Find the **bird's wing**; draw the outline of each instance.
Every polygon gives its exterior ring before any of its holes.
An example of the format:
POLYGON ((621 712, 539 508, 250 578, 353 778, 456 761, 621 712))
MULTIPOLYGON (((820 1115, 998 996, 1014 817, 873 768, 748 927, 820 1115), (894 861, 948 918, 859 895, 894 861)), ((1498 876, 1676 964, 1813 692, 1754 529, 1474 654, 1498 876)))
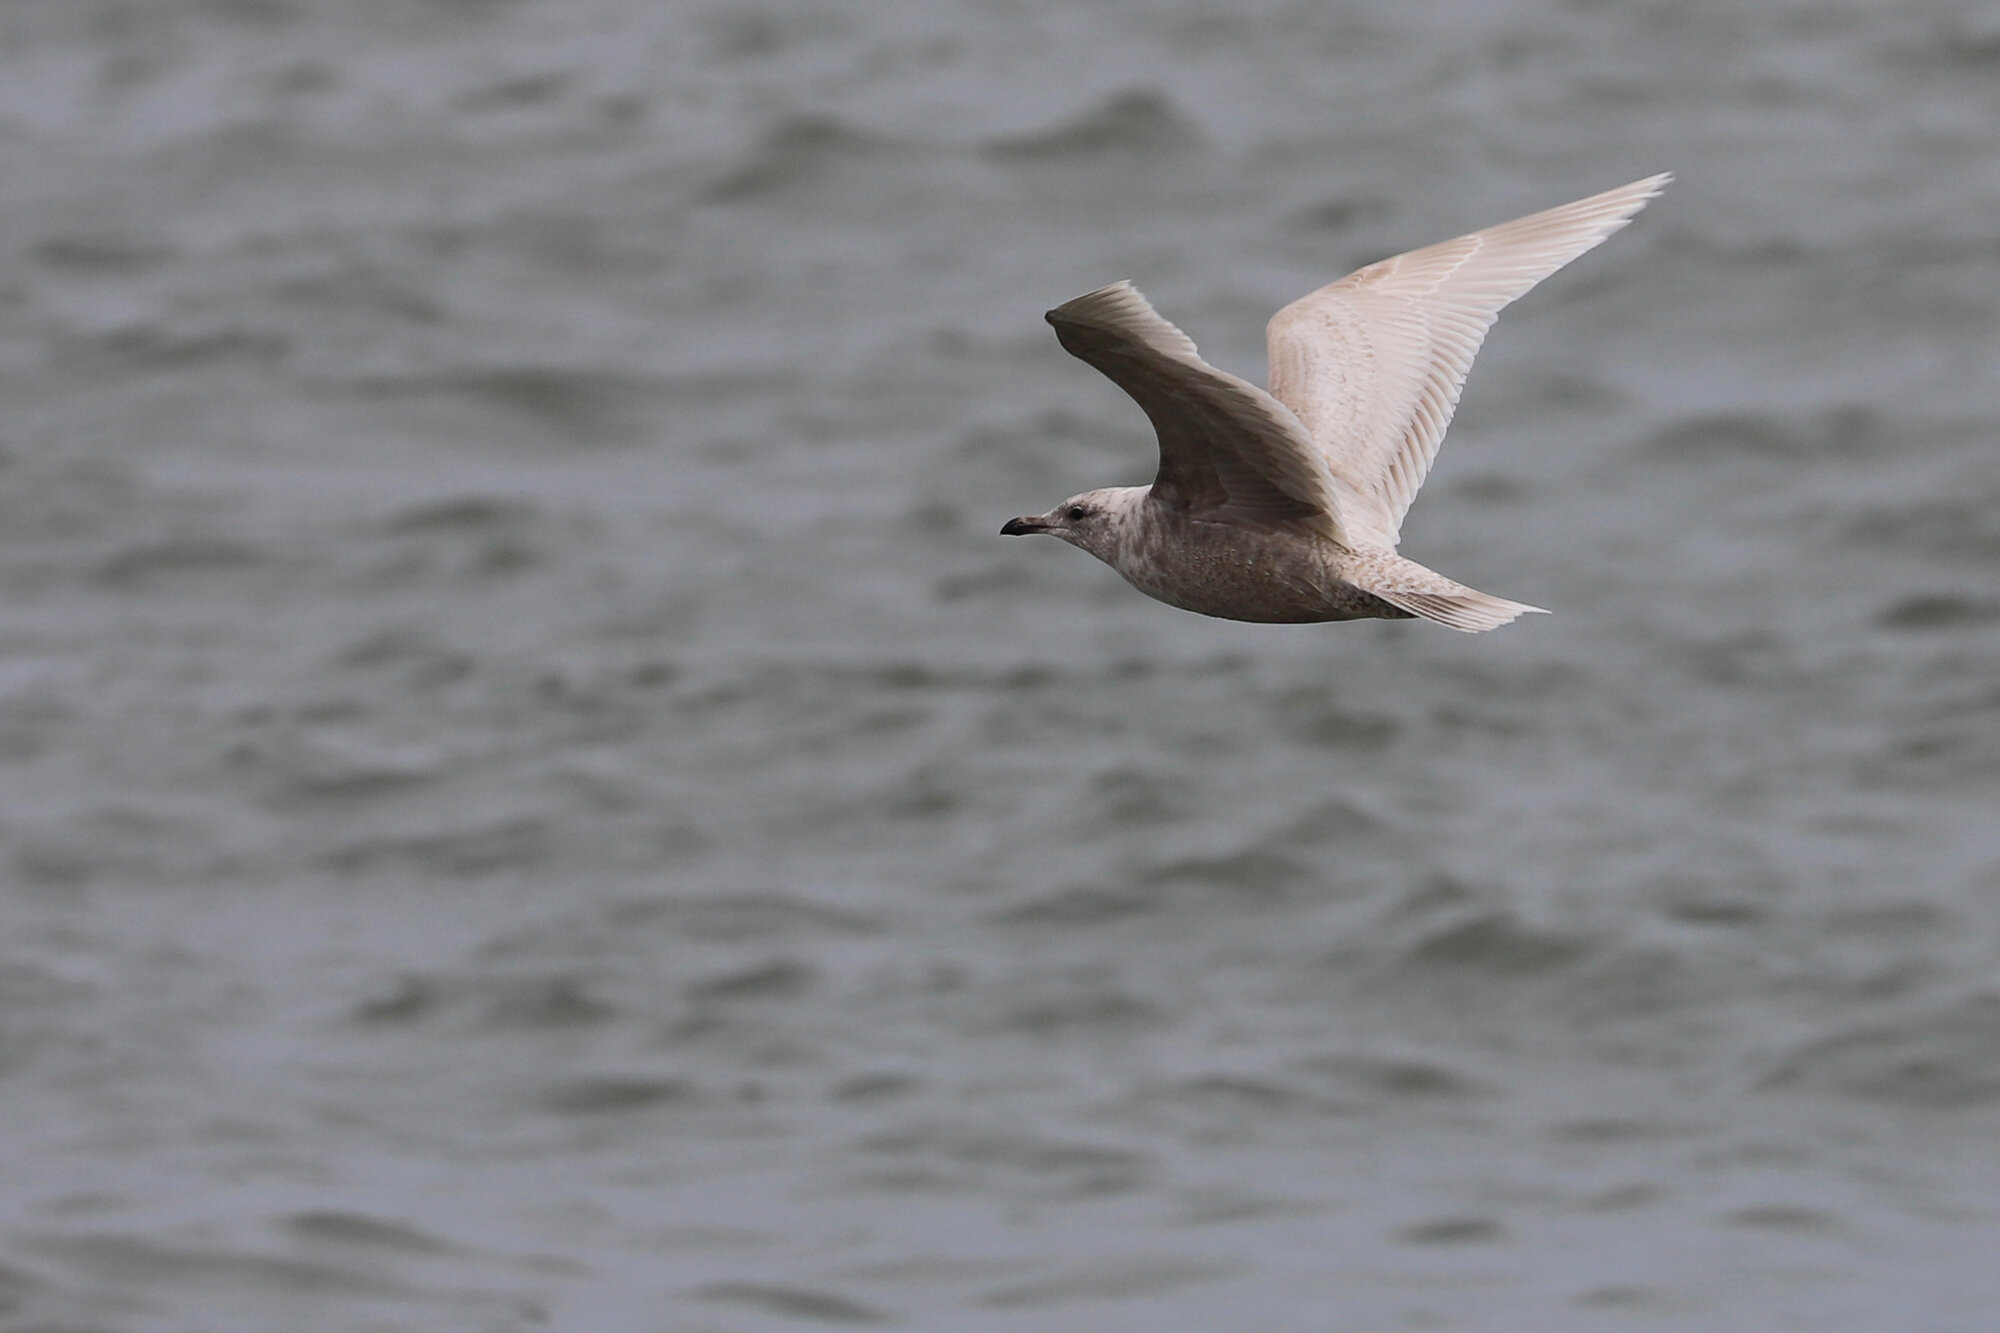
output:
POLYGON ((1482 340, 1503 307, 1619 229, 1672 178, 1664 173, 1613 190, 1365 267, 1281 309, 1267 327, 1272 394, 1295 414, 1326 457, 1346 529, 1364 544, 1395 547, 1403 517, 1428 473, 1482 340))
POLYGON ((1065 303, 1045 315, 1065 349, 1111 379, 1143 408, 1157 432, 1161 463, 1151 491, 1155 499, 1194 516, 1222 521, 1303 525, 1339 540, 1339 519, 1328 463, 1293 413, 1263 389, 1206 364, 1186 334, 1159 315, 1132 284, 1121 281, 1065 303))

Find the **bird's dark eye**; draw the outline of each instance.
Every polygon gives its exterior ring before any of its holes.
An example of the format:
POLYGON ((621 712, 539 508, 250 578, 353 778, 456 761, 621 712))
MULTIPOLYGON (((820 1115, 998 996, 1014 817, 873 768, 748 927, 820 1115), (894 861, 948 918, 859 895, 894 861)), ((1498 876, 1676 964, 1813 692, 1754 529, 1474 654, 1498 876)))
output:
POLYGON ((1068 506, 1065 512, 1065 518, 1072 522, 1080 521, 1086 517, 1089 511, 1086 506, 1079 504, 1068 506))

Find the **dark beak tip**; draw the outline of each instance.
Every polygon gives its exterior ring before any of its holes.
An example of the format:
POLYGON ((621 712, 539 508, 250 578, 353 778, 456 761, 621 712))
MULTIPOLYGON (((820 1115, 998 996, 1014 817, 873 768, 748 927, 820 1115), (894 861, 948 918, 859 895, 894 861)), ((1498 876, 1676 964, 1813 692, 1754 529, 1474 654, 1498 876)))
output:
POLYGON ((1035 525, 1035 520, 1028 518, 1014 518, 1006 522, 1001 529, 1001 535, 1028 535, 1038 530, 1035 525))

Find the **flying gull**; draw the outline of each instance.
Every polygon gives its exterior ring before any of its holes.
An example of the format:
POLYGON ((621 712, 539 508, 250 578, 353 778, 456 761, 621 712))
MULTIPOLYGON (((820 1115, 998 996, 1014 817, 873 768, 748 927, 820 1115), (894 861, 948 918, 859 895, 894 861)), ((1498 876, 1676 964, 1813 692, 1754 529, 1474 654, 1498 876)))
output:
POLYGON ((1160 465, 1151 487, 1109 487, 1074 496, 1042 515, 1011 519, 1002 533, 1053 535, 1106 562, 1142 592, 1176 607, 1219 618, 1274 623, 1422 617, 1467 633, 1493 629, 1537 608, 1475 591, 1397 554, 1401 521, 1433 462, 1476 352, 1501 309, 1626 224, 1672 177, 1663 173, 1598 195, 1365 267, 1279 310, 1267 326, 1270 392, 1205 363, 1192 340, 1161 316, 1130 282, 1117 282, 1062 305, 1046 314, 1064 348, 1110 378, 1143 408, 1158 434, 1160 465))

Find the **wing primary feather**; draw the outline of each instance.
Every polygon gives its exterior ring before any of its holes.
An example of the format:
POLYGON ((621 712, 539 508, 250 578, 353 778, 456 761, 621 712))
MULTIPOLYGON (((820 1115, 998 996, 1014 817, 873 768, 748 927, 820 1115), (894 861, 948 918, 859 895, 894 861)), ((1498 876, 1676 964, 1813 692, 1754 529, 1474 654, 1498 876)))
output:
POLYGON ((1326 458, 1345 526, 1362 543, 1393 549, 1400 537, 1400 523, 1430 469, 1477 351, 1500 310, 1545 278, 1612 235, 1669 182, 1670 174, 1662 173, 1604 193, 1369 265, 1281 309, 1268 326, 1272 395, 1291 409, 1326 458))

